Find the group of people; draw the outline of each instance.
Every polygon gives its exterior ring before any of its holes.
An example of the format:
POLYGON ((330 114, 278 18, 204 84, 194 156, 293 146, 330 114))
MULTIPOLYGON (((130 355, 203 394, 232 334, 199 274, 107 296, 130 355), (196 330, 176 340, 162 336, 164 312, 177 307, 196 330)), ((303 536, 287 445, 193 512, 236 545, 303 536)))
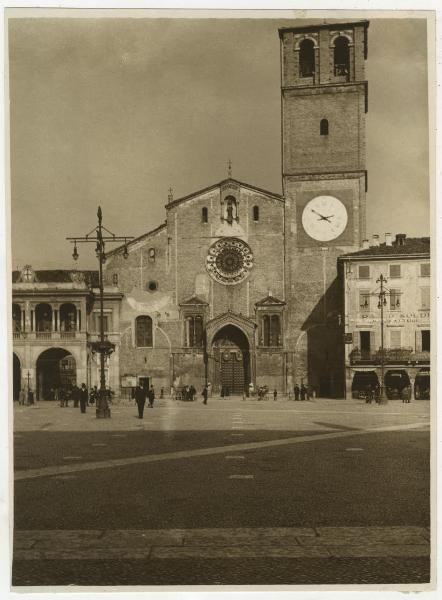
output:
POLYGON ((19 393, 18 399, 19 405, 34 405, 35 402, 34 397, 34 393, 32 389, 30 388, 26 391, 22 388, 19 393))
POLYGON ((308 387, 301 383, 301 387, 297 384, 295 384, 294 389, 294 397, 295 401, 301 401, 310 400, 310 393, 308 387))
POLYGON ((149 388, 142 386, 140 382, 134 390, 134 398, 137 405, 138 411, 138 418, 143 419, 144 413, 144 409, 147 398, 148 400, 148 408, 154 408, 155 392, 153 385, 149 388))
POLYGON ((66 388, 60 388, 60 390, 56 390, 54 398, 55 399, 60 401, 60 407, 69 407, 69 401, 72 400, 74 408, 78 408, 80 406, 81 413, 86 413, 86 407, 90 404, 94 404, 98 398, 98 391, 97 386, 94 386, 89 393, 85 383, 82 383, 80 388, 76 385, 66 388))

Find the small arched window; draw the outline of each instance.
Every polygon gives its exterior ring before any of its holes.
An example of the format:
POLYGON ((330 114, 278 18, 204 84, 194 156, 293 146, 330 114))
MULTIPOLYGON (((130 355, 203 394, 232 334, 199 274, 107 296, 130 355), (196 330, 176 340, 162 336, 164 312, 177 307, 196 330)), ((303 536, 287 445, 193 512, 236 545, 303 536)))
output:
POLYGON ((154 263, 155 261, 156 255, 155 248, 149 248, 148 253, 148 258, 149 262, 154 263))
POLYGON ((114 273, 112 278, 113 284, 114 286, 118 285, 118 274, 116 273, 114 273))
POLYGON ((348 79, 350 68, 350 57, 349 42, 347 38, 343 36, 339 36, 335 41, 334 46, 334 76, 346 76, 348 79))
POLYGON ((308 39, 304 39, 300 44, 299 59, 299 71, 300 77, 312 77, 315 72, 315 57, 314 44, 312 40, 308 39))
POLYGON ((148 282, 147 287, 148 291, 153 292, 157 290, 158 289, 158 285, 157 281, 152 280, 148 282))
POLYGON ((259 208, 258 206, 254 206, 253 209, 253 219, 255 222, 259 221, 259 208))
POLYGON ((202 210, 202 223, 207 223, 208 221, 208 209, 207 207, 203 207, 202 210))
POLYGON ((329 133, 329 123, 327 119, 322 119, 320 122, 320 135, 328 135, 329 133))
POLYGON ((136 318, 135 326, 136 332, 136 347, 153 347, 152 325, 152 321, 151 317, 147 316, 140 316, 136 318))

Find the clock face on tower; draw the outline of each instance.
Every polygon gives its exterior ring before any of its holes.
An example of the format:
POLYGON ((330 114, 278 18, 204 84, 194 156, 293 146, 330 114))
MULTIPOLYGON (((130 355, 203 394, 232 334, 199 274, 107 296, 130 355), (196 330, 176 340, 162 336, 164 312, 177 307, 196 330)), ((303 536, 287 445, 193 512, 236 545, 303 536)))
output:
POLYGON ((348 221, 348 214, 345 206, 337 197, 326 195, 322 195, 312 199, 306 204, 302 213, 302 224, 305 231, 309 236, 315 240, 322 242, 327 242, 335 239, 341 235, 346 228, 348 221))

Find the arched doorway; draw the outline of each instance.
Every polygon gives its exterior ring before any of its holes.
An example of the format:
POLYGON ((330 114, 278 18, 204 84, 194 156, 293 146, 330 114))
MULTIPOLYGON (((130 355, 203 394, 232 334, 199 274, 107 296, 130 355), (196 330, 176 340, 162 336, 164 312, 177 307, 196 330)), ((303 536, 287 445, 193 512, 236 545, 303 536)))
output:
POLYGON ((215 335, 213 339, 212 349, 215 362, 215 385, 219 388, 221 395, 242 394, 244 390, 247 390, 251 379, 250 372, 250 351, 247 336, 237 327, 233 325, 226 325, 219 330, 215 335))
POLYGON ((37 386, 36 391, 38 400, 50 400, 54 399, 54 389, 67 388, 76 384, 76 365, 74 357, 67 351, 61 348, 50 348, 42 353, 37 360, 36 366, 37 380, 37 386))
POLYGON ((411 388, 410 378, 407 371, 403 369, 392 369, 386 371, 384 379, 384 383, 386 390, 386 394, 389 399, 397 399, 401 398, 404 390, 404 388, 411 388))
POLYGON ((21 391, 21 364, 19 359, 17 355, 13 352, 13 400, 18 400, 20 389, 21 391))
POLYGON ((355 371, 352 382, 352 398, 359 398, 363 394, 370 390, 374 391, 378 388, 379 384, 379 379, 377 375, 375 370, 366 370, 362 371, 355 371))

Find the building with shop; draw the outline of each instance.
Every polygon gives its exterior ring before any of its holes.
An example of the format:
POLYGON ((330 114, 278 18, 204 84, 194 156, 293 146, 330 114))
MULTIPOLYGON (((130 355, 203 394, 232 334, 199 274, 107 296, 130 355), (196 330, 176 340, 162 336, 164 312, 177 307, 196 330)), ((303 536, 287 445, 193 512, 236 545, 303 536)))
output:
POLYGON ((345 359, 346 397, 357 396, 366 391, 368 384, 373 388, 381 383, 382 361, 384 365, 384 384, 388 398, 399 397, 409 391, 416 398, 429 399, 430 389, 431 308, 430 238, 408 238, 403 234, 396 235, 393 241, 391 234, 386 234, 384 243, 379 243, 379 236, 374 236, 372 246, 366 240, 361 250, 341 256, 339 260, 344 287, 345 359), (385 280, 385 300, 382 323, 379 300, 381 274, 385 280))
MULTIPOLYGON (((99 385, 99 357, 94 350, 94 342, 98 340, 100 314, 98 306, 98 273, 94 271, 40 270, 35 271, 28 264, 20 271, 14 271, 12 275, 12 324, 13 346, 13 393, 16 400, 20 389, 32 389, 36 394, 37 399, 52 399, 56 388, 85 383, 89 386, 99 385)), ((122 295, 113 285, 105 288, 105 325, 108 338, 115 346, 115 352, 110 356, 106 369, 107 384, 114 389, 119 387, 118 351, 119 329, 119 307, 122 295)))

